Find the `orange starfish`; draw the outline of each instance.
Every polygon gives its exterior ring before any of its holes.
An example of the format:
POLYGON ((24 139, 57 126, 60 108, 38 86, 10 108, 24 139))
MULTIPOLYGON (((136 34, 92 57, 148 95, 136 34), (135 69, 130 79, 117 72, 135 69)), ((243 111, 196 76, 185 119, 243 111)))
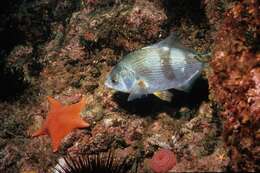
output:
POLYGON ((51 138, 52 142, 52 146, 53 152, 57 151, 63 138, 74 129, 78 128, 82 128, 89 127, 89 124, 84 121, 80 116, 80 111, 84 108, 85 104, 85 98, 81 99, 81 101, 75 104, 65 106, 56 100, 50 97, 47 97, 50 104, 50 110, 44 123, 42 128, 34 133, 32 136, 34 137, 44 135, 49 135, 51 138))

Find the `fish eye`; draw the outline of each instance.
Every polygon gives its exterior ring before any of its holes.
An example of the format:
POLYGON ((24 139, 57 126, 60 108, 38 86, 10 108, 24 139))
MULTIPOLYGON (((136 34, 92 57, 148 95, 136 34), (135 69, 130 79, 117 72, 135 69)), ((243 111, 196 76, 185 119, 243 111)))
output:
POLYGON ((116 77, 114 75, 111 79, 112 83, 116 84, 117 82, 118 84, 118 81, 116 77))

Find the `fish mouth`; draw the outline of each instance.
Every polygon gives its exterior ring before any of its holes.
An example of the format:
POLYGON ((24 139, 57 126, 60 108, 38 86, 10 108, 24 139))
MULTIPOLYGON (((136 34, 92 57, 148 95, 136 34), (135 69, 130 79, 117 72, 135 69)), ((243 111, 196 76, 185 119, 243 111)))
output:
POLYGON ((107 79, 104 84, 107 88, 112 88, 112 87, 109 81, 107 79))

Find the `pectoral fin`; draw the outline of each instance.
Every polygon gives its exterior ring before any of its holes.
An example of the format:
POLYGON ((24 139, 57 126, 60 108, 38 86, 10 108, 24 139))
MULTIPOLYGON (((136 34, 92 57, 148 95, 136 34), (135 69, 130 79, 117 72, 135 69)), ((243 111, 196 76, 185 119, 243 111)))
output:
POLYGON ((132 88, 128 98, 128 101, 131 101, 135 99, 143 97, 141 96, 144 95, 148 94, 147 87, 149 86, 142 80, 138 80, 140 81, 137 81, 133 88, 132 88))
POLYGON ((158 91, 153 93, 153 94, 162 100, 170 102, 172 100, 173 94, 170 92, 166 90, 164 91, 158 91))
POLYGON ((128 97, 128 101, 133 101, 131 100, 137 99, 142 97, 142 94, 136 93, 130 93, 128 97))

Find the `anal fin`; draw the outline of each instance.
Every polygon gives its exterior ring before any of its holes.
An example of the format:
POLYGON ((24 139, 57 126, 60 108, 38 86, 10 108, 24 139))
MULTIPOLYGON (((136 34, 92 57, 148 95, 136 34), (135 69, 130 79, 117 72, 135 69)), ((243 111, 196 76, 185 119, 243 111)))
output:
POLYGON ((153 94, 162 100, 170 102, 172 100, 173 94, 170 92, 166 90, 162 91, 157 91, 153 93, 153 94))
POLYGON ((128 97, 128 101, 133 101, 131 100, 137 99, 142 97, 142 94, 136 93, 130 93, 128 97))

